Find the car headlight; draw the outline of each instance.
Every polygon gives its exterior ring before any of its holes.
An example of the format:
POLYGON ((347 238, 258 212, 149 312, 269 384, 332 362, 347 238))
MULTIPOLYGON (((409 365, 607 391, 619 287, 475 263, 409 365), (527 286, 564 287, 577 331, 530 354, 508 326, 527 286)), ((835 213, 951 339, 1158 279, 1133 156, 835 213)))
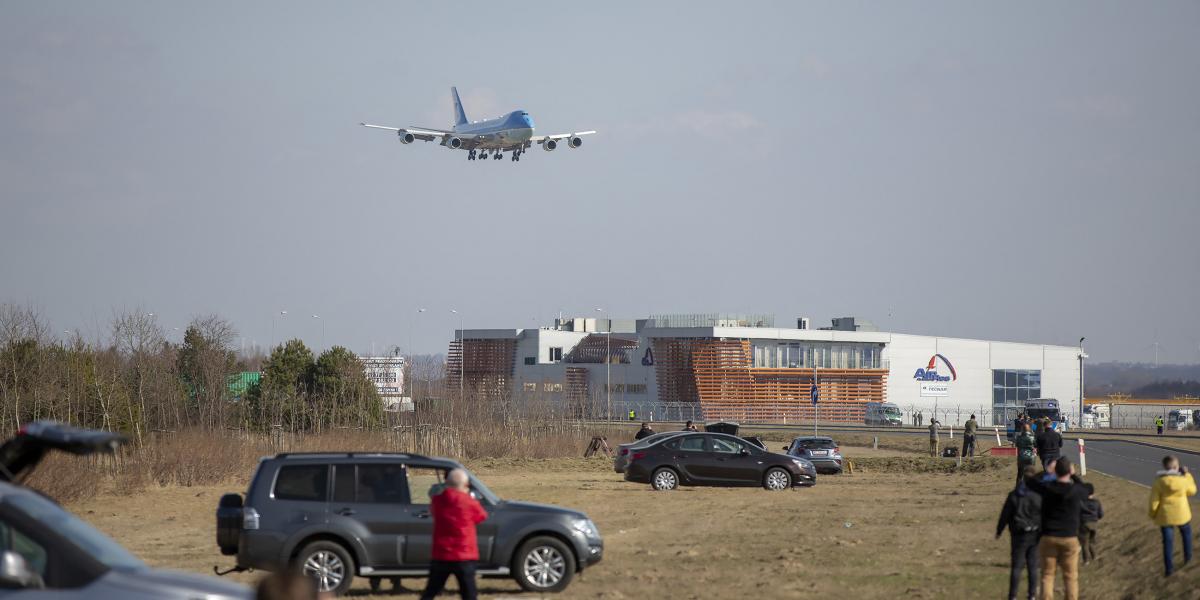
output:
POLYGON ((811 464, 806 461, 804 461, 793 459, 793 461, 796 465, 802 472, 806 472, 813 468, 811 464))
POLYGON ((585 538, 592 539, 599 539, 600 535, 596 526, 590 519, 584 518, 577 518, 571 520, 571 525, 573 529, 583 534, 585 538))

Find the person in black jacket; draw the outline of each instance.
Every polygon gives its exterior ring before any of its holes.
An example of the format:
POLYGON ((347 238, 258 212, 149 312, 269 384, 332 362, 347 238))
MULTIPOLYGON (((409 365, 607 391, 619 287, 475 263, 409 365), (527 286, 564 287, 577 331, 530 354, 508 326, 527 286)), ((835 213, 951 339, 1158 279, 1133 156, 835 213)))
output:
POLYGON ((1078 563, 1080 555, 1079 533, 1082 505, 1087 499, 1089 494, 1083 483, 1074 473, 1074 466, 1068 458, 1062 457, 1055 460, 1054 479, 1046 481, 1036 477, 1026 479, 1026 485, 1042 496, 1042 520, 1039 547, 1042 599, 1052 600, 1054 580, 1057 569, 1061 568, 1067 600, 1076 600, 1078 596, 1078 563))
POLYGON ((1088 493, 1088 498, 1083 503, 1081 509, 1079 537, 1082 561, 1086 564, 1095 559, 1095 550, 1096 528, 1097 522, 1102 519, 1104 515, 1102 506, 1099 500, 1095 497, 1093 484, 1087 482, 1084 486, 1088 493))
POLYGON ((1000 538, 1005 528, 1009 528, 1011 544, 1010 584, 1008 597, 1012 600, 1017 600, 1022 569, 1027 570, 1028 599, 1033 600, 1036 596, 1038 577, 1038 541, 1041 524, 1041 496, 1029 489, 1024 480, 1037 477, 1037 469, 1032 465, 1026 465, 1016 487, 1008 494, 997 525, 996 539, 1000 538))
POLYGON ((651 435, 655 433, 653 429, 646 422, 642 422, 640 430, 635 434, 635 440, 640 440, 651 435))
POLYGON ((1036 436, 1036 445, 1039 456, 1044 469, 1049 470, 1048 463, 1056 459, 1060 456, 1062 444, 1062 439, 1060 434, 1051 427, 1048 419, 1042 421, 1036 436))

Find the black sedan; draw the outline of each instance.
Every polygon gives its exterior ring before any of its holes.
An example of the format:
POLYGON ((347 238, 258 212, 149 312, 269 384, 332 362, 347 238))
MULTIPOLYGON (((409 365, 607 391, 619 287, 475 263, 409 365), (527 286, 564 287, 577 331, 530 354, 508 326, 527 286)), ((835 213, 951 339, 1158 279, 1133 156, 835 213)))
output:
POLYGON ((816 469, 809 460, 768 452, 732 435, 713 433, 693 433, 669 437, 631 451, 625 471, 625 480, 650 484, 655 490, 670 490, 682 485, 740 486, 761 486, 769 490, 782 490, 797 486, 813 486, 816 481, 816 469))

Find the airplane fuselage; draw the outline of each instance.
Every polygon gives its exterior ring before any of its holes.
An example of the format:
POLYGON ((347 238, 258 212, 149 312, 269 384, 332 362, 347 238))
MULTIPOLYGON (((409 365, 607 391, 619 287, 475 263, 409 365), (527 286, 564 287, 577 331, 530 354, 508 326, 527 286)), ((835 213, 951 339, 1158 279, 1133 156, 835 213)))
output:
POLYGON ((526 144, 534 134, 534 122, 527 112, 523 110, 517 110, 509 113, 499 118, 457 125, 452 128, 453 133, 465 136, 480 136, 480 141, 475 147, 479 149, 506 149, 526 144))

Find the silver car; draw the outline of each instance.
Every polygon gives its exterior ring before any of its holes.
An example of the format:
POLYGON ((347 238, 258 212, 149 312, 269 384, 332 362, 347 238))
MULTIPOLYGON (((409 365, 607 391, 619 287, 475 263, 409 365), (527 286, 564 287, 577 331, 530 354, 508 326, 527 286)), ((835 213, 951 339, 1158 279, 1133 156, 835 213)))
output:
POLYGON ((201 599, 208 600, 251 599, 253 594, 247 587, 212 577, 151 568, 106 536, 44 496, 19 484, 50 448, 78 454, 112 450, 123 438, 112 433, 83 430, 48 422, 28 424, 17 436, 0 446, 0 598, 28 599, 99 600, 201 599))

